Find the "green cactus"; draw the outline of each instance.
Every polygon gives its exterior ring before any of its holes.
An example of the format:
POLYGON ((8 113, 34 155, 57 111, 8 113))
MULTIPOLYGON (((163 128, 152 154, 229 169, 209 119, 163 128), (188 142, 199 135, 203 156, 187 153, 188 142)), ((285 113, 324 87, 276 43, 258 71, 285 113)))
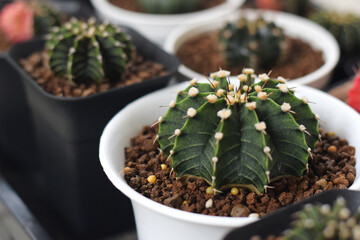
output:
POLYGON ((142 10, 149 13, 164 14, 182 13, 194 11, 198 9, 203 0, 149 0, 137 0, 137 2, 142 10))
POLYGON ((305 208, 296 214, 297 215, 294 227, 286 231, 282 239, 287 240, 318 239, 316 240, 337 239, 360 239, 360 212, 358 212, 352 216, 348 208, 346 208, 346 203, 343 198, 339 198, 332 206, 328 205, 306 205, 305 208))
POLYGON ((220 31, 219 36, 220 48, 222 51, 228 65, 231 66, 248 66, 255 69, 264 68, 268 69, 274 66, 278 62, 282 55, 284 48, 284 34, 282 29, 278 27, 272 22, 267 22, 263 19, 259 18, 253 21, 250 21, 244 18, 240 18, 236 23, 227 23, 220 31))
POLYGON ((350 14, 344 14, 335 12, 327 11, 321 11, 312 15, 310 18, 317 23, 321 25, 329 31, 335 37, 338 42, 340 46, 341 50, 343 56, 350 56, 356 54, 360 51, 360 17, 350 14))
POLYGON ((220 191, 235 186, 246 187, 258 193, 263 193, 270 182, 286 176, 301 177, 306 167, 310 151, 315 145, 319 137, 317 116, 313 114, 308 105, 306 98, 299 99, 285 86, 283 78, 271 79, 265 74, 259 75, 261 82, 254 84, 253 69, 244 69, 242 74, 237 77, 240 81, 239 88, 234 89, 233 84, 229 83, 227 79, 231 72, 221 70, 211 76, 214 80, 210 84, 200 83, 195 79, 190 82, 190 86, 178 94, 176 101, 171 101, 169 109, 165 116, 159 119, 159 130, 157 138, 161 149, 172 162, 172 167, 178 177, 196 177, 205 179, 215 189, 220 191))
POLYGON ((310 4, 309 0, 284 0, 284 11, 294 14, 304 16, 308 11, 310 4))
POLYGON ((113 81, 120 80, 124 73, 127 65, 131 60, 134 47, 130 40, 130 37, 115 26, 109 23, 97 24, 94 19, 89 19, 88 23, 73 19, 59 28, 53 28, 50 34, 46 45, 48 50, 49 58, 49 64, 55 75, 68 77, 68 79, 75 83, 93 82, 100 83, 105 77, 113 81))
POLYGON ((46 4, 38 2, 39 1, 30 1, 30 7, 33 9, 34 13, 34 32, 36 36, 47 34, 48 34, 53 26, 60 26, 61 22, 60 17, 60 13, 53 8, 46 4))

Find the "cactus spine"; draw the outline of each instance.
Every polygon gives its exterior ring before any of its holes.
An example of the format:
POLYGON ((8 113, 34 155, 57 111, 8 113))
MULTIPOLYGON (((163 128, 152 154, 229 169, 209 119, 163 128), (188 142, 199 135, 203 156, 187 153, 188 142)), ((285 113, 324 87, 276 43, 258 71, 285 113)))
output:
POLYGON ((189 87, 177 95, 176 101, 171 101, 169 109, 165 116, 159 119, 159 130, 157 138, 162 150, 172 162, 173 169, 178 177, 196 177, 205 179, 212 187, 220 191, 235 186, 246 187, 258 193, 264 192, 271 181, 287 176, 301 177, 306 166, 311 148, 313 148, 319 136, 317 119, 310 109, 305 98, 301 100, 294 96, 293 92, 286 87, 283 78, 271 79, 265 74, 259 75, 261 82, 254 84, 253 69, 244 69, 243 74, 237 76, 240 82, 238 88, 234 88, 233 84, 229 83, 227 78, 231 72, 221 70, 211 76, 214 80, 210 84, 198 83, 196 79, 192 80, 189 87))
POLYGON ((297 213, 297 217, 294 228, 287 230, 282 239, 286 240, 309 239, 317 239, 321 240, 330 239, 360 239, 360 212, 358 212, 352 216, 349 210, 346 206, 346 201, 342 198, 338 198, 332 207, 329 205, 306 205, 304 209, 297 213))
POLYGON ((49 57, 49 64, 55 75, 64 76, 75 83, 93 82, 100 83, 106 77, 113 81, 120 80, 125 71, 127 65, 132 57, 133 47, 129 36, 113 25, 108 23, 100 24, 96 24, 95 20, 90 18, 88 22, 84 22, 73 19, 59 28, 54 28, 50 34, 47 42, 47 46, 49 57))
POLYGON ((360 51, 360 18, 351 14, 343 14, 335 12, 325 11, 321 11, 316 13, 311 16, 311 19, 321 25, 325 28, 331 32, 338 42, 340 46, 343 56, 350 56, 356 54, 360 51))
POLYGON ((200 5, 202 2, 202 0, 149 0, 137 0, 138 3, 141 9, 146 12, 150 13, 165 14, 182 13, 189 12, 197 10, 200 5))
POLYGON ((219 35, 220 47, 228 65, 231 66, 248 66, 255 69, 264 68, 271 68, 278 62, 282 55, 282 51, 284 50, 284 34, 282 29, 278 27, 272 22, 267 22, 263 19, 259 18, 253 21, 250 21, 244 18, 240 18, 236 23, 227 23, 220 31, 219 35))

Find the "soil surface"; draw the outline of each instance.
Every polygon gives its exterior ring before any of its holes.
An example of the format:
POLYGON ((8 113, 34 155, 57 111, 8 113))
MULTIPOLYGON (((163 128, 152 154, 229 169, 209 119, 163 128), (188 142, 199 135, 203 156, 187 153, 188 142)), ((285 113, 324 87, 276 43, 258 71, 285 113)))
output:
POLYGON ((0 30, 0 51, 5 51, 9 50, 9 49, 13 44, 5 35, 3 31, 0 30))
MULTIPOLYGON (((227 66, 226 62, 219 48, 217 31, 204 33, 191 38, 180 47, 177 53, 178 57, 184 65, 197 72, 207 76, 216 69, 220 68, 231 71, 232 75, 236 75, 240 74, 243 68, 248 66, 227 66)), ((255 72, 263 73, 267 73, 271 71, 271 76, 281 76, 288 79, 294 79, 308 74, 316 70, 324 64, 321 51, 314 50, 310 45, 299 39, 286 38, 287 51, 283 55, 281 60, 271 69, 255 69, 255 72)))
MULTIPOLYGON (((109 0, 110 3, 121 8, 131 11, 140 12, 142 12, 141 8, 139 6, 136 1, 137 0, 109 0)), ((227 0, 205 0, 200 7, 199 10, 207 9, 221 4, 225 2, 227 0)))
POLYGON ((152 144, 158 131, 157 126, 153 128, 146 126, 139 135, 132 139, 132 147, 125 148, 126 159, 125 178, 129 185, 138 192, 147 197, 157 202, 176 208, 191 212, 209 215, 241 217, 247 216, 251 213, 256 213, 262 216, 279 208, 321 192, 326 190, 335 189, 346 189, 352 184, 355 178, 355 148, 348 145, 347 141, 339 138, 332 132, 326 133, 322 131, 322 141, 318 143, 312 154, 314 159, 309 157, 309 169, 301 179, 285 178, 279 181, 272 183, 273 189, 268 189, 268 193, 264 194, 258 195, 246 189, 240 188, 238 195, 232 195, 230 191, 215 195, 205 193, 209 185, 203 180, 197 180, 182 182, 180 179, 176 180, 175 175, 171 170, 171 161, 166 161, 165 155, 159 152, 157 143, 152 144), (155 175, 157 180, 153 183, 149 183, 147 178, 151 175, 155 175), (206 208, 205 204, 209 199, 213 200, 212 207, 206 208), (161 169, 161 164, 166 164, 166 169, 161 169))
POLYGON ((20 62, 23 67, 44 90, 56 96, 71 97, 82 97, 105 91, 112 88, 117 88, 122 86, 144 81, 151 78, 166 75, 167 73, 163 65, 145 59, 138 54, 135 54, 134 60, 130 63, 122 80, 114 83, 106 79, 100 84, 98 85, 94 83, 80 84, 75 85, 63 77, 54 76, 48 64, 48 55, 45 50, 41 52, 34 53, 27 58, 20 61, 20 62))

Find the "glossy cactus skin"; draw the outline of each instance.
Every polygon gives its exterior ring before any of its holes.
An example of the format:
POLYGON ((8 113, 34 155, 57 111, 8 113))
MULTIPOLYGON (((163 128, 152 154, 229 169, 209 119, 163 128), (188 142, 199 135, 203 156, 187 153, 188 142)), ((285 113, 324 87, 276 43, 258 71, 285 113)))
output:
POLYGON ((176 100, 170 103, 170 107, 165 116, 159 119, 158 141, 161 149, 171 160, 173 169, 177 177, 196 177, 203 178, 216 189, 220 191, 234 186, 246 187, 258 193, 262 193, 271 181, 287 176, 301 177, 307 165, 310 149, 314 147, 319 136, 317 119, 310 109, 305 98, 301 100, 294 96, 293 92, 287 88, 282 79, 269 79, 266 73, 260 76, 261 82, 254 84, 253 69, 244 69, 244 73, 238 76, 241 85, 237 90, 228 82, 227 77, 231 73, 222 70, 210 76, 215 79, 210 84, 204 83, 197 83, 196 79, 192 80, 189 87, 178 93, 176 100))
POLYGON ((343 198, 339 198, 332 206, 328 205, 308 205, 302 210, 296 214, 297 216, 294 227, 286 231, 282 239, 286 240, 315 239, 321 240, 330 239, 360 239, 360 212, 356 213, 352 217, 348 208, 346 208, 346 203, 343 198))
POLYGON ((316 13, 311 16, 311 19, 321 25, 325 28, 330 32, 331 32, 338 42, 343 56, 350 56, 356 54, 360 51, 360 18, 351 14, 343 14, 334 12, 326 11, 321 11, 316 13))
POLYGON ((59 28, 54 28, 50 34, 46 45, 48 50, 49 58, 49 64, 55 75, 69 77, 67 78, 75 83, 95 82, 100 83, 106 77, 113 81, 120 80, 125 71, 127 65, 132 58, 133 46, 130 40, 129 36, 113 25, 108 23, 102 24, 96 24, 95 20, 91 18, 88 22, 84 22, 73 19, 59 28))
POLYGON ((203 0, 149 0, 137 0, 138 3, 143 11, 150 13, 165 14, 182 13, 189 12, 197 10, 202 1, 203 0))
POLYGON ((284 34, 282 29, 278 27, 272 22, 267 22, 261 18, 251 21, 243 18, 234 23, 228 23, 220 30, 219 37, 220 46, 227 63, 230 66, 248 66, 255 69, 264 68, 270 68, 274 66, 282 56, 282 52, 284 48, 284 34))

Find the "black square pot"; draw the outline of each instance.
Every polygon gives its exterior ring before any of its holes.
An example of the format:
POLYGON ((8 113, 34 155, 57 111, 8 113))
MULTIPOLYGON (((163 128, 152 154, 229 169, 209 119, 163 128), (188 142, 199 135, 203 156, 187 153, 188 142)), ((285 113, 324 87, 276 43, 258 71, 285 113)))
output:
POLYGON ((360 206, 360 192, 356 191, 346 190, 329 190, 313 196, 299 202, 280 209, 256 222, 250 224, 232 231, 223 239, 226 240, 236 240, 240 239, 247 240, 256 235, 261 237, 261 239, 266 239, 269 235, 279 236, 284 231, 290 227, 290 223, 294 220, 293 214, 303 209, 305 205, 309 203, 314 204, 327 204, 332 205, 339 197, 343 197, 346 201, 346 207, 350 210, 352 215, 358 211, 360 206))
POLYGON ((132 209, 129 200, 113 187, 102 170, 98 157, 98 150, 100 135, 107 122, 122 108, 130 102, 147 93, 166 86, 176 71, 179 61, 131 29, 121 27, 130 34, 139 53, 146 58, 164 65, 169 74, 130 85, 85 97, 70 98, 58 97, 44 91, 19 65, 19 60, 28 56, 34 52, 41 51, 44 46, 44 40, 34 40, 16 45, 8 52, 14 67, 20 74, 20 78, 23 84, 34 124, 35 143, 38 149, 40 162, 44 172, 47 189, 46 195, 62 217, 81 238, 95 238, 128 230, 134 227, 132 209), (121 212, 121 216, 114 213, 121 212))

